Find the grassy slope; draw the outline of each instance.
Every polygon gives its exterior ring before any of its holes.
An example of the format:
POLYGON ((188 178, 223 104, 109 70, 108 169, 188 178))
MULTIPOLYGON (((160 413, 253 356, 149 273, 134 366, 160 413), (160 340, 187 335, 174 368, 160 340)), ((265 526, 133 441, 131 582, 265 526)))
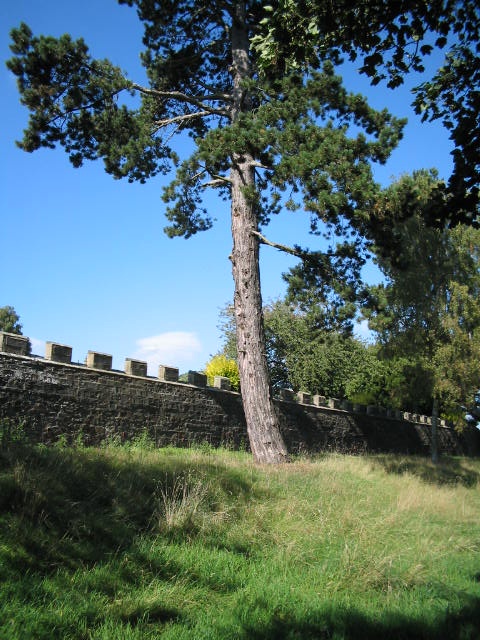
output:
POLYGON ((0 639, 58 638, 133 639, 249 639, 316 638, 475 639, 480 637, 480 460, 448 459, 436 469, 423 459, 382 456, 353 458, 333 455, 276 468, 255 468, 247 454, 193 450, 153 450, 145 444, 97 449, 50 449, 17 445, 0 449, 0 639))

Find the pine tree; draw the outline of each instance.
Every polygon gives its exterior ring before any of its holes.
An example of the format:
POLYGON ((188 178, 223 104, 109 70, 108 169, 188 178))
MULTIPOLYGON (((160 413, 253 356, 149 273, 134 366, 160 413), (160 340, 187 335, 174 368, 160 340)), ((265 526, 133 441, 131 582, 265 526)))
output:
MULTIPOLYGON (((144 26, 142 61, 149 81, 146 85, 131 81, 112 61, 92 59, 84 40, 35 36, 25 23, 12 31, 12 57, 7 64, 17 77, 22 102, 30 111, 30 121, 20 146, 30 152, 42 147, 63 146, 75 168, 87 160, 103 159, 106 171, 115 177, 141 182, 176 169, 176 175, 164 193, 169 235, 187 237, 211 227, 212 221, 201 200, 206 188, 214 188, 230 205, 233 246, 231 257, 235 287, 234 300, 238 361, 243 402, 252 453, 258 462, 279 463, 288 459, 273 403, 266 362, 259 269, 259 243, 269 244, 304 258, 308 252, 300 247, 284 247, 266 238, 262 232, 270 217, 284 208, 303 209, 310 215, 312 232, 319 234, 325 225, 340 235, 348 228, 351 251, 360 251, 363 238, 378 236, 383 224, 375 211, 378 189, 372 178, 371 161, 384 162, 400 138, 403 123, 384 111, 373 111, 362 96, 348 94, 334 73, 335 51, 328 51, 315 63, 300 72, 294 67, 260 73, 251 39, 262 34, 265 25, 262 5, 259 1, 149 0, 118 0, 135 8, 144 26), (178 158, 174 144, 185 132, 194 140, 194 150, 189 157, 178 158), (121 97, 125 94, 137 97, 136 106, 121 97)), ((338 251, 346 251, 343 241, 338 251)))

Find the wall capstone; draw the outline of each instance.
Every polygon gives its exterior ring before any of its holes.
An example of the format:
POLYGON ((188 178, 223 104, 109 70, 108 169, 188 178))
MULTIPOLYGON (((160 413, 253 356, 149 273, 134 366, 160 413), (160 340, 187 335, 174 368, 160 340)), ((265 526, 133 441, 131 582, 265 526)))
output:
POLYGON ((30 343, 29 338, 21 335, 5 332, 0 332, 0 351, 21 355, 28 355, 30 347, 30 343))
POLYGON ((72 348, 73 347, 52 342, 46 342, 46 359, 67 364, 71 364, 72 354, 72 348))
POLYGON ((98 369, 107 371, 111 370, 112 366, 112 361, 113 357, 109 354, 101 353, 94 351, 88 351, 86 362, 86 366, 89 368, 98 369))

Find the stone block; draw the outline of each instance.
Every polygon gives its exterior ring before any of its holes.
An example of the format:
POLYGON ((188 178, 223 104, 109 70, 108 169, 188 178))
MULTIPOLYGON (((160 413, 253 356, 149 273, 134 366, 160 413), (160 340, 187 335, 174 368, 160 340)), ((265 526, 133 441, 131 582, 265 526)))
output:
POLYGON ((293 401, 294 399, 294 394, 293 390, 285 388, 280 388, 278 391, 278 396, 280 400, 287 401, 293 401))
POLYGON ((87 367, 90 368, 104 370, 111 370, 112 366, 112 355, 108 354, 101 353, 93 351, 88 351, 86 362, 87 367))
POLYGON ((231 390, 231 382, 229 378, 224 376, 214 376, 214 388, 216 388, 224 390, 231 390))
POLYGON ((147 362, 129 358, 126 358, 125 363, 125 374, 129 375, 141 377, 147 377, 147 362))
POLYGON ((28 337, 16 334, 5 332, 0 332, 0 351, 21 355, 29 355, 30 351, 30 341, 28 337))
POLYGON ((46 344, 46 349, 45 358, 52 361, 67 364, 71 364, 72 356, 72 347, 48 341, 46 344))
POLYGON ((340 400, 335 398, 329 398, 328 401, 328 407, 332 409, 339 409, 341 404, 340 400))
POLYGON ((178 382, 179 376, 179 369, 177 368, 163 365, 159 365, 158 378, 163 381, 168 382, 178 382))
POLYGON ((327 400, 325 396, 316 394, 313 397, 313 404, 320 407, 321 406, 327 406, 327 400))
POLYGON ((312 404, 312 396, 310 393, 302 392, 298 392, 297 395, 297 401, 302 404, 312 404))
POLYGON ((188 374, 188 383, 195 386, 202 387, 206 387, 207 385, 207 377, 206 375, 199 372, 193 371, 189 371, 188 374))

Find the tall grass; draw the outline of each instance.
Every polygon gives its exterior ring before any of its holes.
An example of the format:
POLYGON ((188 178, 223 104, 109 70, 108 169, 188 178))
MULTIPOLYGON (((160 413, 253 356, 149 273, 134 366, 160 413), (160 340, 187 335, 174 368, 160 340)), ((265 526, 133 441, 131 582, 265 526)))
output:
POLYGON ((255 467, 247 454, 207 449, 154 449, 146 438, 124 447, 113 443, 101 448, 34 447, 16 440, 0 449, 0 639, 213 639, 444 639, 473 640, 480 637, 480 461, 449 457, 436 468, 426 459, 388 456, 353 457, 330 455, 277 467, 255 467))

